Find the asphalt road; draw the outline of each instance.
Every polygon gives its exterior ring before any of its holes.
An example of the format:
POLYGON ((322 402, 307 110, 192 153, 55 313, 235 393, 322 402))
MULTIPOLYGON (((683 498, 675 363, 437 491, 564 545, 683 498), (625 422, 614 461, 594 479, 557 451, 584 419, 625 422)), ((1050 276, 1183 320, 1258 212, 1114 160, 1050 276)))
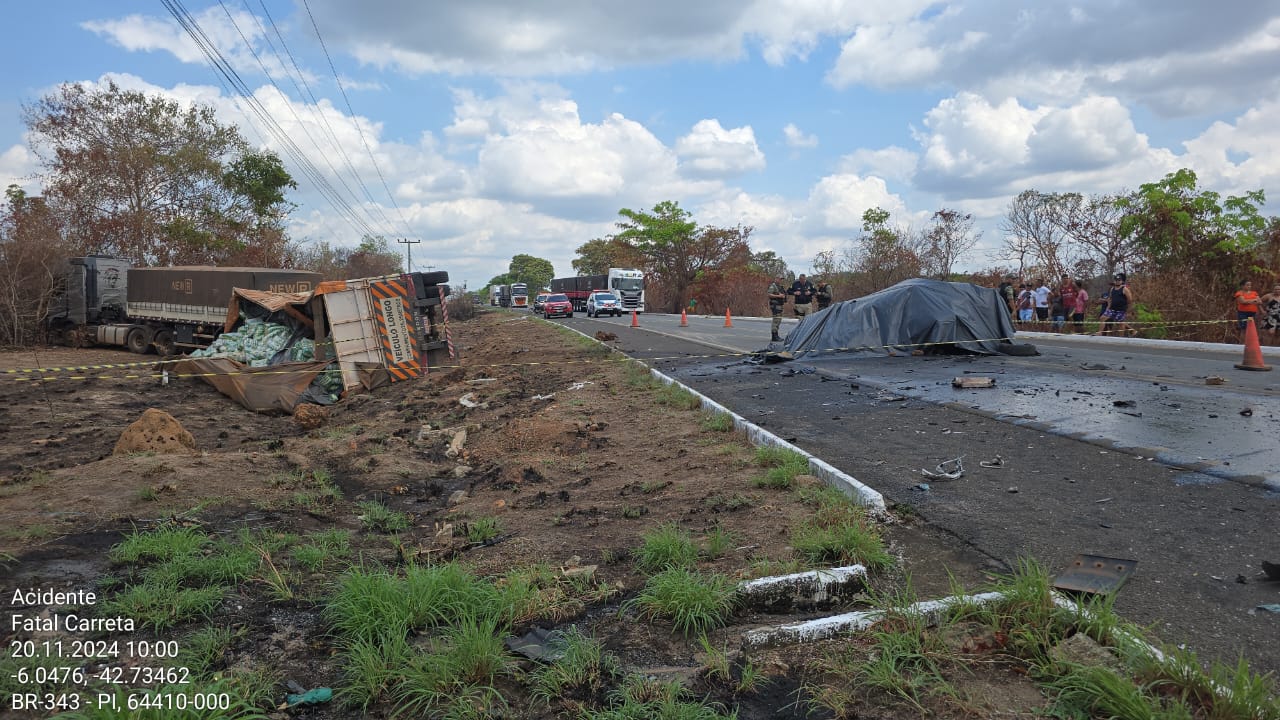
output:
POLYGON ((1232 662, 1241 654, 1259 671, 1280 671, 1280 616, 1257 608, 1280 600, 1280 583, 1263 580, 1260 561, 1280 562, 1275 524, 1280 515, 1280 396, 1280 373, 1251 373, 1233 369, 1243 352, 1171 346, 1156 348, 1123 339, 1035 338, 1042 356, 983 358, 923 356, 828 355, 779 364, 754 364, 745 353, 763 347, 769 320, 746 318, 689 318, 689 327, 679 328, 679 316, 644 314, 633 329, 629 318, 589 320, 580 316, 562 321, 590 334, 605 326, 618 335, 618 349, 643 359, 882 492, 896 509, 927 524, 931 546, 903 547, 905 555, 938 556, 955 553, 1007 569, 1030 557, 1056 575, 1078 552, 1136 561, 1136 572, 1119 593, 1116 607, 1125 617, 1156 632, 1166 643, 1187 645, 1203 657, 1232 662), (920 471, 962 456, 966 474, 955 481, 929 480, 920 471), (952 377, 994 376, 994 389, 954 390, 952 377), (1207 375, 1226 377, 1226 385, 1204 385, 1207 375), (1000 457, 1001 467, 979 466, 1000 457))
MULTIPOLYGON (((949 358, 840 353, 811 355, 799 359, 804 364, 940 404, 958 404, 1001 419, 1139 455, 1225 479, 1249 482, 1280 492, 1280 372, 1250 372, 1233 368, 1243 359, 1242 347, 1020 332, 1019 338, 1037 345, 1039 357, 949 358), (951 380, 965 375, 994 377, 994 389, 956 391, 951 380), (1223 385, 1206 385, 1207 377, 1223 377, 1223 385)), ((679 327, 680 316, 647 314, 638 317, 640 329, 706 344, 708 360, 721 352, 733 356, 767 347, 768 321, 760 318, 730 318, 733 327, 725 328, 724 317, 688 317, 688 327, 679 327)), ((1266 348, 1266 361, 1280 366, 1280 348, 1266 348)), ((599 319, 631 330, 630 317, 599 319)), ((788 318, 783 327, 784 337, 797 323, 788 318)))

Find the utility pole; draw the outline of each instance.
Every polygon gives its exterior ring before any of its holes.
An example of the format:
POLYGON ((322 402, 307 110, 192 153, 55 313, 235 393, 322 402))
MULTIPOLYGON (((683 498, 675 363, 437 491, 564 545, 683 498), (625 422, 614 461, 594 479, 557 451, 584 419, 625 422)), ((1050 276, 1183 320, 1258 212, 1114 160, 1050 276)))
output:
POLYGON ((397 242, 406 246, 406 273, 412 273, 411 245, 420 243, 421 239, 397 239, 397 242))

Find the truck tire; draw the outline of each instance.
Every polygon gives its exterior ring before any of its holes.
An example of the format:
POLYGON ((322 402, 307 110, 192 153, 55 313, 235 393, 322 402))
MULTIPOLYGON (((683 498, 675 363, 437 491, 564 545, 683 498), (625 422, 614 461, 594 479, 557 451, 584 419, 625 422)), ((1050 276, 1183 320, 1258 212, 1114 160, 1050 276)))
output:
POLYGON ((163 357, 167 357, 177 354, 177 349, 173 331, 169 329, 161 329, 155 333, 152 342, 155 348, 157 354, 163 357))
POLYGON ((423 285, 435 285, 448 282, 449 276, 448 271, 434 271, 419 273, 423 285))
POLYGON ((134 327, 127 333, 125 343, 128 350, 137 354, 146 354, 150 348, 150 334, 146 328, 140 327, 134 327))

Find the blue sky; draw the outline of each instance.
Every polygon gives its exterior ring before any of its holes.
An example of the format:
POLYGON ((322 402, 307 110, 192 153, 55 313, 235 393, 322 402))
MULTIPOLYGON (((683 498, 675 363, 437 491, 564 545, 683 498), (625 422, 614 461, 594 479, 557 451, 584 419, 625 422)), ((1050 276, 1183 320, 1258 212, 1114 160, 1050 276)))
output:
MULTIPOLYGON (((1260 188, 1270 192, 1269 215, 1280 208, 1280 4, 1266 2, 1209 4, 1199 0, 1051 3, 1021 1, 839 0, 570 1, 531 4, 522 0, 298 0, 186 0, 184 6, 306 159, 285 158, 300 183, 290 230, 296 240, 355 244, 366 227, 391 237, 414 237, 414 265, 448 269, 455 280, 478 288, 519 252, 549 259, 559 275, 570 274, 574 248, 611 232, 620 208, 644 209, 675 199, 702 224, 754 226, 753 249, 777 251, 795 271, 807 271, 816 252, 849 250, 867 207, 885 207, 896 224, 921 228, 943 206, 974 214, 984 238, 960 265, 975 269, 1000 264, 1000 219, 1013 196, 1024 189, 1109 193, 1135 188, 1185 166, 1197 171, 1202 186, 1229 195, 1260 188), (340 208, 303 178, 300 162, 311 162, 347 198, 340 208)), ((210 105, 254 142, 280 152, 285 140, 251 120, 162 2, 59 2, 10 4, 0 39, 8 71, 0 76, 0 180, 39 193, 39 165, 28 145, 20 109, 64 82, 106 82, 210 105)))

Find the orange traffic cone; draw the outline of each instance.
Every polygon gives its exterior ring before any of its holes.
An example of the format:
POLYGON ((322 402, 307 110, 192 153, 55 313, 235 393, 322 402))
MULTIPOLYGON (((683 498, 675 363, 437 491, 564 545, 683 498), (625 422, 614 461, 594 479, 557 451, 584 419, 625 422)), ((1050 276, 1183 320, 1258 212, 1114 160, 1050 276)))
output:
POLYGON ((639 328, 638 317, 638 312, 633 310, 631 323, 630 327, 635 328, 639 328))
POLYGON ((725 320, 724 327, 728 328, 733 327, 729 308, 726 308, 725 320))
POLYGON ((1259 338, 1252 318, 1248 318, 1245 330, 1244 357, 1242 363, 1234 365, 1238 369, 1256 371, 1271 371, 1271 367, 1264 364, 1259 338))
POLYGON ((680 325, 680 327, 688 327, 687 316, 687 312, 684 310, 682 310, 680 325))

